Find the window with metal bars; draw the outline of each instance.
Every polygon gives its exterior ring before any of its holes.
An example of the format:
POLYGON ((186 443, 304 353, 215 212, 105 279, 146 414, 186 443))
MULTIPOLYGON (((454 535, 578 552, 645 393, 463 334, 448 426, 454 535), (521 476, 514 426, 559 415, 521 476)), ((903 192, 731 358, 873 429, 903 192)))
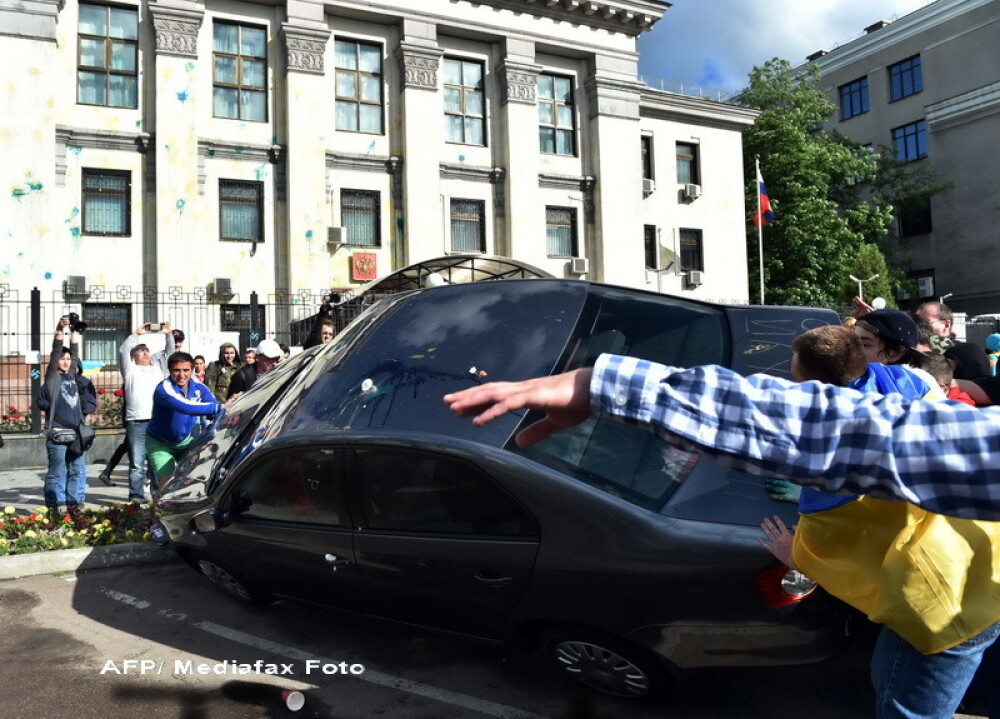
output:
POLYGON ((369 247, 377 247, 381 246, 380 193, 375 191, 343 190, 341 194, 341 219, 346 235, 346 244, 354 246, 369 247))
POLYGON ((547 255, 551 257, 577 257, 577 212, 575 208, 547 206, 546 211, 546 245, 547 255))
POLYGON ((267 73, 266 32, 263 28, 216 21, 213 26, 213 117, 267 122, 267 100, 266 81, 267 73))
POLYGON ((485 237, 485 202, 481 200, 452 199, 450 203, 451 231, 451 250, 458 252, 485 252, 486 248, 485 237))
POLYGON ((378 45, 342 40, 335 41, 335 126, 338 130, 382 135, 383 129, 382 47, 378 45))
POLYGON ((87 235, 112 236, 131 236, 131 213, 130 208, 131 192, 130 181, 131 173, 127 171, 84 169, 82 173, 82 234, 87 235))
POLYGON ((137 109, 138 85, 137 61, 138 31, 138 14, 135 8, 129 8, 81 3, 79 7, 78 36, 77 103, 83 104, 137 109))
POLYGON ((246 181, 219 179, 220 239, 230 241, 264 242, 263 221, 263 183, 258 181, 246 181))

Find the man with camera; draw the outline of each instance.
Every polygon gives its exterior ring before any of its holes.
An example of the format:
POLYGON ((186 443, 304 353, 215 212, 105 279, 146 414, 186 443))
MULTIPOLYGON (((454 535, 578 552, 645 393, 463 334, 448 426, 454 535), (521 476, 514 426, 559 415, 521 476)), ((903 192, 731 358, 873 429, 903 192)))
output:
MULTIPOLYGON (((119 347, 119 368, 123 378, 123 387, 125 396, 124 421, 126 433, 125 443, 129 458, 129 500, 145 501, 144 487, 147 476, 146 461, 146 429, 152 415, 153 395, 158 384, 167 376, 165 354, 162 366, 154 361, 150 349, 142 340, 142 335, 156 333, 164 334, 167 350, 172 353, 174 345, 174 336, 168 323, 146 323, 137 328, 119 347)), ((104 482, 110 485, 110 474, 107 469, 99 475, 104 482)))

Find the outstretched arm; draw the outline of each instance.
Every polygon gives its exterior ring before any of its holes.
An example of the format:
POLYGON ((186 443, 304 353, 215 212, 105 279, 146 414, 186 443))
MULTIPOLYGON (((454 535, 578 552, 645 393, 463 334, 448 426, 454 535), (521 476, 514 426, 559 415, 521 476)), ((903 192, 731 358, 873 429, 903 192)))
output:
POLYGON ((574 426, 586 420, 591 414, 589 388, 592 370, 587 368, 567 373, 512 383, 490 383, 447 395, 443 398, 452 411, 461 416, 474 416, 473 424, 481 426, 506 413, 526 408, 544 410, 546 417, 534 423, 520 432, 516 439, 518 446, 526 447, 558 430, 574 426))

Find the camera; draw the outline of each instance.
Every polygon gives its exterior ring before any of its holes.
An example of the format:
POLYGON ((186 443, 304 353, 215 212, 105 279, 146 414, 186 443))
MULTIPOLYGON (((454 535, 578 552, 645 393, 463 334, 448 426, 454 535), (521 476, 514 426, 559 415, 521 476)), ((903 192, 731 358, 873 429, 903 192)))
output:
POLYGON ((68 316, 70 323, 70 328, 72 332, 83 333, 87 327, 87 323, 81 321, 79 314, 72 312, 68 314, 68 316))
POLYGON ((159 323, 150 323, 147 329, 151 332, 159 332, 161 329, 161 324, 159 323))

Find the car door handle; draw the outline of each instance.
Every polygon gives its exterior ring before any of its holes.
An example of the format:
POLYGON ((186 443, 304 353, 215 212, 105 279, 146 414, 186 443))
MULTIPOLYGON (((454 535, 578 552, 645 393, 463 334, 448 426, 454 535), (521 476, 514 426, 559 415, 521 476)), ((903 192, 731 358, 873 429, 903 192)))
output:
POLYGON ((474 578, 479 582, 487 586, 497 588, 507 586, 513 583, 513 577, 487 577, 477 573, 474 578))
POLYGON ((323 557, 327 563, 335 568, 339 566, 351 564, 351 559, 340 558, 334 554, 328 553, 323 557))

